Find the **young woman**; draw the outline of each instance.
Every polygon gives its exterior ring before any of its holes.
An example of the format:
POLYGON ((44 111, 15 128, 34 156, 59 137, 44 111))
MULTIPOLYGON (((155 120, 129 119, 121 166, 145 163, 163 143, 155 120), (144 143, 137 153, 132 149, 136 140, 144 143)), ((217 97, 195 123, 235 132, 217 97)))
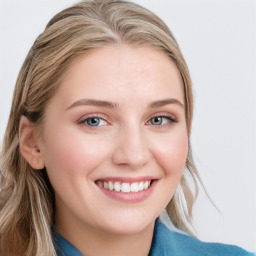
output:
POLYGON ((82 255, 140 255, 253 255, 236 246, 204 243, 195 238, 191 226, 191 212, 196 193, 191 190, 190 186, 197 188, 197 182, 200 178, 194 165, 189 143, 193 110, 193 99, 191 83, 188 69, 173 35, 163 22, 151 12, 131 2, 121 1, 97 0, 81 2, 59 13, 49 22, 45 30, 37 39, 29 52, 18 77, 1 157, 1 169, 5 178, 5 184, 1 193, 0 233, 1 237, 0 251, 3 256, 82 255))

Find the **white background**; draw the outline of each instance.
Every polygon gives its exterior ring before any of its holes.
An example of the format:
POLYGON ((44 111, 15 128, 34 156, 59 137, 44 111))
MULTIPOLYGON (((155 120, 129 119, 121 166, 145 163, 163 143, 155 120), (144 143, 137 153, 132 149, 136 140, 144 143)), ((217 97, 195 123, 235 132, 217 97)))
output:
MULTIPOLYGON (((194 221, 200 239, 208 241, 217 241, 239 245, 249 250, 256 251, 256 105, 255 101, 256 93, 256 2, 252 0, 152 0, 137 0, 136 2, 147 7, 160 16, 170 27, 177 39, 190 69, 194 85, 196 104, 192 135, 192 143, 194 154, 198 167, 208 191, 220 211, 216 210, 202 192, 195 207, 194 214, 194 221)), ((44 1, 34 0, 0 0, 0 141, 2 140, 10 108, 13 89, 18 72, 28 51, 38 34, 42 32, 46 24, 55 13, 76 2, 71 0, 44 1)))

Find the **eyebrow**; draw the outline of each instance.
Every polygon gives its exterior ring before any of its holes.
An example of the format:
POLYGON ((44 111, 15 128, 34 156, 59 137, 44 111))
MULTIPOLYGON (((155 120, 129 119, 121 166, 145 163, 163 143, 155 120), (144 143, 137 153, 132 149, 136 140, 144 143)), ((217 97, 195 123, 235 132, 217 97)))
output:
POLYGON ((72 108, 77 106, 88 105, 101 107, 105 107, 108 108, 113 109, 118 107, 118 104, 116 103, 100 100, 92 99, 83 99, 79 100, 75 102, 65 110, 68 110, 72 108))
POLYGON ((184 108, 184 104, 180 101, 174 98, 168 98, 166 99, 155 101, 149 104, 148 108, 153 108, 160 107, 171 104, 176 104, 181 107, 184 108))
MULTIPOLYGON (((118 108, 119 104, 118 103, 100 100, 92 99, 81 99, 71 104, 66 110, 68 110, 74 107, 79 106, 88 105, 107 108, 114 109, 118 108)), ((148 105, 148 109, 151 108, 155 108, 160 107, 171 104, 176 104, 183 108, 184 106, 184 104, 178 100, 174 98, 167 98, 169 99, 158 100, 153 102, 148 105)))

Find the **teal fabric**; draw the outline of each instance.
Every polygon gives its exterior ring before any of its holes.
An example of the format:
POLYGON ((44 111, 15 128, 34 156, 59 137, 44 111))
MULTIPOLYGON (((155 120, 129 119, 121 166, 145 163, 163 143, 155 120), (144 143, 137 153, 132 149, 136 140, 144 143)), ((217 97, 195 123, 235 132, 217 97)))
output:
MULTIPOLYGON (((256 256, 256 254, 248 252, 239 247, 236 246, 217 243, 209 243, 203 242, 195 238, 188 235, 177 232, 172 231, 163 223, 157 218, 155 225, 154 233, 151 250, 150 251, 149 256, 256 256)), ((53 230, 53 236, 58 256, 83 256, 75 247, 66 240, 55 230, 53 230)))
POLYGON ((83 256, 74 246, 65 239, 53 228, 52 231, 53 239, 55 244, 55 248, 58 256, 83 256))
POLYGON ((185 234, 183 234, 169 230, 164 224, 157 219, 155 227, 154 234, 151 251, 150 250, 149 256, 255 256, 256 254, 247 252, 241 248, 236 246, 217 243, 209 243, 203 242, 195 238, 185 234))

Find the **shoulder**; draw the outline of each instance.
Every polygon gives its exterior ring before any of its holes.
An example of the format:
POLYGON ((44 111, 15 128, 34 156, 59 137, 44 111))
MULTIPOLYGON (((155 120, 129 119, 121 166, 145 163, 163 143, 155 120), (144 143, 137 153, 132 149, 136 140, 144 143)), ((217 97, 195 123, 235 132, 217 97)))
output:
POLYGON ((248 252, 237 246, 218 243, 211 243, 203 242, 189 235, 178 232, 173 231, 168 228, 164 223, 157 219, 155 226, 154 234, 150 256, 167 256, 171 255, 180 256, 198 256, 202 255, 207 256, 216 256, 220 255, 225 256, 256 256, 256 254, 248 252))

